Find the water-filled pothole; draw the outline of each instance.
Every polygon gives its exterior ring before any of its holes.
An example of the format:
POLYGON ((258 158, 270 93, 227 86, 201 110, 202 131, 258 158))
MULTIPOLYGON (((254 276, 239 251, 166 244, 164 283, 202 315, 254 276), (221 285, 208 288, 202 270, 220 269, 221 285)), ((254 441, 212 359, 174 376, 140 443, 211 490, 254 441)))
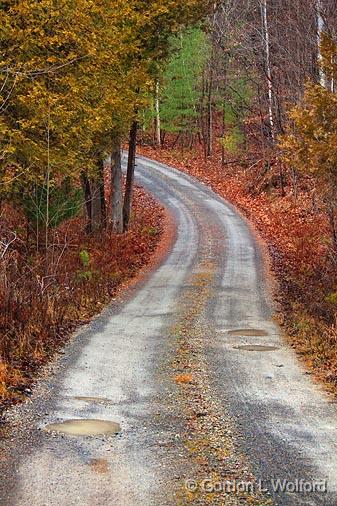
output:
POLYGON ((267 345, 241 345, 234 348, 237 349, 244 351, 256 351, 265 352, 278 350, 279 348, 275 346, 267 345))
POLYGON ((265 331, 260 329, 235 329, 237 330, 232 330, 228 331, 228 333, 229 335, 234 337, 237 336, 254 336, 259 337, 266 336, 269 334, 265 331))
POLYGON ((99 404, 111 404, 112 402, 110 399, 97 397, 83 396, 75 396, 74 399, 80 401, 99 404))
POLYGON ((121 430, 120 425, 117 423, 105 420, 93 419, 73 419, 59 423, 49 424, 44 429, 50 432, 57 432, 63 434, 69 435, 86 436, 107 435, 118 434, 121 430))

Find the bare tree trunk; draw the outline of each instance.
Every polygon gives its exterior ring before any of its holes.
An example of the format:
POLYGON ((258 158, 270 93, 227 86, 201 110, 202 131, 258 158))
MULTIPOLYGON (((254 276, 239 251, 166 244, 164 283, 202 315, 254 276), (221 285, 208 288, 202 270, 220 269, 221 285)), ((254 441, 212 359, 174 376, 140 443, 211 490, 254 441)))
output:
POLYGON ((224 66, 223 71, 224 74, 222 94, 223 95, 222 100, 223 100, 222 105, 222 111, 221 132, 221 136, 222 140, 221 145, 221 164, 224 169, 225 163, 225 146, 224 142, 226 131, 226 106, 227 78, 227 66, 225 62, 224 66))
POLYGON ((160 102, 159 93, 160 91, 159 82, 157 79, 156 83, 155 92, 155 138, 156 146, 160 148, 161 146, 161 128, 160 107, 160 102))
POLYGON ((295 201, 297 201, 298 193, 298 177, 296 169, 292 168, 291 171, 291 175, 292 187, 295 201))
POLYGON ((121 152, 121 147, 120 142, 117 142, 114 147, 111 154, 111 225, 114 232, 119 234, 123 232, 123 207, 122 184, 121 152))
POLYGON ((208 132, 207 127, 205 124, 205 107, 206 85, 206 73, 204 70, 202 80, 202 88, 200 106, 200 117, 201 131, 203 140, 203 144, 204 158, 206 161, 207 157, 208 136, 208 132))
POLYGON ((222 115, 221 134, 222 141, 221 144, 221 164, 223 168, 225 165, 225 146, 224 142, 226 130, 226 117, 225 119, 226 105, 225 99, 224 97, 222 108, 222 115))
POLYGON ((207 157, 211 157, 212 153, 213 131, 213 117, 212 102, 213 80, 213 71, 211 67, 208 86, 207 109, 207 157))
POLYGON ((85 206, 87 217, 87 224, 86 229, 88 233, 95 232, 106 227, 106 207, 104 187, 104 172, 103 161, 99 160, 99 169, 97 177, 91 181, 83 170, 81 174, 81 182, 85 198, 85 206))
POLYGON ((47 162, 46 185, 46 203, 45 226, 45 275, 48 275, 49 263, 49 250, 48 252, 50 217, 50 208, 49 210, 50 204, 50 111, 48 105, 48 116, 47 139, 47 162))
POLYGON ((270 43, 269 30, 268 19, 267 0, 262 0, 261 3, 262 28, 263 38, 265 49, 265 62, 267 78, 268 92, 268 108, 270 127, 271 137, 274 144, 275 138, 275 126, 273 110, 273 85, 271 68, 270 55, 270 43))
POLYGON ((100 181, 96 180, 92 180, 90 183, 91 193, 91 232, 96 232, 101 229, 102 223, 102 219, 101 208, 102 204, 101 197, 101 186, 100 181))
POLYGON ((91 192, 90 182, 86 172, 82 171, 80 176, 81 180, 81 184, 83 189, 85 202, 84 201, 87 218, 86 232, 91 234, 92 230, 92 210, 91 203, 92 199, 91 192))
POLYGON ((129 144, 128 159, 125 194, 124 198, 123 213, 123 230, 126 231, 128 230, 130 218, 132 202, 134 176, 135 162, 136 153, 137 137, 138 123, 135 119, 132 124, 130 132, 129 144))
POLYGON ((322 1, 320 0, 316 0, 316 5, 317 27, 317 52, 318 56, 319 74, 319 78, 321 86, 326 87, 327 87, 327 82, 326 77, 321 67, 322 56, 321 51, 321 44, 322 34, 324 30, 324 22, 322 14, 322 1))
POLYGON ((99 163, 99 185, 101 209, 101 227, 105 229, 106 229, 107 221, 107 212, 105 196, 105 191, 104 170, 104 162, 102 158, 99 163))
MULTIPOLYGON (((330 91, 333 93, 337 92, 336 91, 335 82, 335 78, 333 77, 331 77, 330 87, 330 91)), ((332 60, 331 63, 333 63, 332 60)))
POLYGON ((207 157, 211 157, 213 152, 213 90, 215 78, 215 73, 214 68, 216 68, 216 64, 215 55, 217 45, 216 38, 216 21, 217 3, 213 1, 213 10, 212 17, 210 22, 211 26, 211 53, 208 66, 209 74, 208 85, 207 108, 207 152, 206 150, 207 157))

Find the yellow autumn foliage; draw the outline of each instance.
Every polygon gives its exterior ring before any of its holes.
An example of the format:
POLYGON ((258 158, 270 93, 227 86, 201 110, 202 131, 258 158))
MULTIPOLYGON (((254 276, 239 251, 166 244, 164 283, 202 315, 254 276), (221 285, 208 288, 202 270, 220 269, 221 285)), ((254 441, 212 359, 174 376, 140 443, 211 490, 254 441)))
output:
POLYGON ((30 184, 41 183, 46 178, 68 176, 78 178, 81 169, 96 171, 98 158, 109 152, 115 140, 127 132, 137 110, 145 105, 155 65, 167 55, 169 37, 183 25, 199 19, 207 11, 208 3, 197 0, 140 1, 110 0, 68 0, 64 2, 45 0, 4 0, 0 12, 0 139, 1 145, 0 168, 0 195, 5 196, 10 192, 29 191, 30 184))
POLYGON ((280 143, 285 161, 302 172, 313 176, 325 187, 337 187, 337 95, 332 88, 337 79, 337 44, 325 34, 322 39, 322 71, 327 82, 327 87, 314 83, 308 83, 306 87, 303 102, 291 110, 289 114, 292 124, 288 129, 287 134, 282 138, 280 143))

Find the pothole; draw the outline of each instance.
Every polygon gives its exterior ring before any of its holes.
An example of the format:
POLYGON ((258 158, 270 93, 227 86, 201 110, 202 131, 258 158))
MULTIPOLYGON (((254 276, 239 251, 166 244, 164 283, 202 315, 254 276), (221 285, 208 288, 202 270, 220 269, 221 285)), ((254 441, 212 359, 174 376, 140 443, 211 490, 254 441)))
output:
POLYGON ((118 434, 121 430, 121 426, 117 423, 105 420, 93 419, 73 419, 58 423, 50 424, 45 427, 45 430, 49 432, 57 432, 63 434, 69 435, 86 436, 107 435, 118 434))
POLYGON ((269 334, 265 331, 260 329, 235 329, 237 330, 232 330, 228 331, 228 335, 233 336, 254 336, 259 337, 266 336, 269 334))
POLYGON ((278 350, 279 348, 275 346, 267 345, 241 345, 234 348, 239 350, 246 351, 256 351, 265 352, 278 350))
POLYGON ((107 404, 111 404, 112 402, 110 399, 97 397, 83 396, 75 396, 74 398, 75 400, 87 402, 92 403, 107 404))

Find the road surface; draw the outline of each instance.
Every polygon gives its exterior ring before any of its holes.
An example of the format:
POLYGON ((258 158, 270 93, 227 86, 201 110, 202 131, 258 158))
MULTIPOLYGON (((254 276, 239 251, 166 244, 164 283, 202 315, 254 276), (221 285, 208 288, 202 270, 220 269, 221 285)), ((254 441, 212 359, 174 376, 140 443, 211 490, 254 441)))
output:
POLYGON ((337 505, 337 406, 313 383, 281 336, 273 319, 259 248, 247 223, 234 208, 196 180, 155 162, 138 157, 136 174, 137 182, 147 189, 171 211, 177 226, 176 238, 171 250, 160 266, 127 297, 107 309, 89 325, 77 333, 60 358, 37 388, 32 400, 8 412, 8 425, 2 437, 0 504, 13 506, 124 505, 224 504, 337 505))

